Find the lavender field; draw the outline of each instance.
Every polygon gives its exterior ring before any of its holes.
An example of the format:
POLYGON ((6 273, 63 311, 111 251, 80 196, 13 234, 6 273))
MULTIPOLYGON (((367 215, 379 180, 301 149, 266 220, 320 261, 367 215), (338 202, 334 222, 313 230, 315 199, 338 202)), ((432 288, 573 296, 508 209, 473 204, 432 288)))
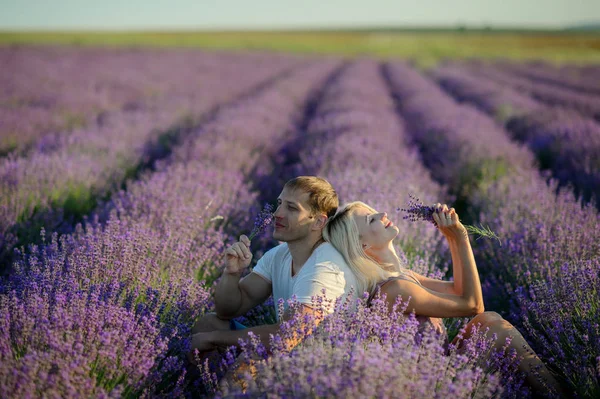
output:
MULTIPOLYGON (((449 61, 424 71, 405 61, 251 52, 207 52, 189 49, 118 49, 18 46, 0 48, 0 343, 0 398, 51 397, 361 397, 518 398, 531 396, 508 351, 494 354, 489 364, 480 360, 491 350, 491 341, 477 334, 467 340, 467 354, 445 353, 440 340, 431 334, 416 339, 416 319, 398 310, 389 316, 385 303, 359 301, 355 314, 344 303, 292 352, 277 344, 282 337, 273 337, 273 355, 266 357, 258 339, 248 339, 240 356, 259 357, 256 376, 236 385, 221 383, 234 354, 225 354, 221 366, 192 369, 186 361, 194 321, 214 308, 212 294, 222 268, 224 247, 252 229, 254 216, 267 203, 274 203, 285 181, 300 174, 327 177, 343 201, 362 200, 387 213, 400 229, 396 245, 409 267, 425 275, 445 279, 451 276, 450 252, 441 234, 431 225, 403 220, 402 208, 412 193, 427 203, 452 203, 465 223, 488 226, 500 239, 471 239, 488 311, 495 311, 515 325, 572 397, 600 398, 600 67, 505 61, 449 61)), ((274 322, 273 300, 238 320, 249 326, 274 322)), ((255 259, 275 244, 268 231, 253 241, 255 259)), ((283 323, 281 336, 298 334, 299 319, 283 323)), ((445 319, 450 334, 456 335, 467 320, 445 319)))

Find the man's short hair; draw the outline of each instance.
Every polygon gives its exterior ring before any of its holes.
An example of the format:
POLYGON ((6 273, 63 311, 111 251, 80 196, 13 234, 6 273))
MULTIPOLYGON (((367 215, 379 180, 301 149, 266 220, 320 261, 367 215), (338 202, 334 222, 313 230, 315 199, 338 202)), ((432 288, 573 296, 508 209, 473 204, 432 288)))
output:
POLYGON ((339 205, 339 201, 337 193, 331 184, 324 178, 313 176, 298 176, 288 181, 284 187, 293 190, 300 189, 309 194, 309 198, 308 202, 311 213, 314 214, 324 213, 329 218, 334 216, 339 205))

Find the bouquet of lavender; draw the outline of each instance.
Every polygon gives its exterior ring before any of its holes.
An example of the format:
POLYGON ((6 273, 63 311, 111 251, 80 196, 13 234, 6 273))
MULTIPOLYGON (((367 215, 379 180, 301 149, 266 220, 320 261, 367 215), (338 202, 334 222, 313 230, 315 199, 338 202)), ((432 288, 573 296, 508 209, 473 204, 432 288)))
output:
POLYGON ((273 210, 274 210, 272 205, 267 203, 264 207, 255 218, 254 226, 248 238, 251 240, 256 236, 262 232, 268 226, 272 223, 274 215, 273 214, 273 210))
MULTIPOLYGON (((427 221, 437 226, 437 224, 432 217, 435 211, 435 206, 428 206, 422 203, 418 197, 409 194, 410 199, 408 203, 408 208, 398 208, 397 211, 403 211, 407 213, 402 219, 413 221, 418 221, 420 220, 427 221)), ((468 233, 478 235, 477 239, 484 238, 492 238, 496 239, 501 243, 500 238, 487 226, 480 226, 464 225, 468 233)))

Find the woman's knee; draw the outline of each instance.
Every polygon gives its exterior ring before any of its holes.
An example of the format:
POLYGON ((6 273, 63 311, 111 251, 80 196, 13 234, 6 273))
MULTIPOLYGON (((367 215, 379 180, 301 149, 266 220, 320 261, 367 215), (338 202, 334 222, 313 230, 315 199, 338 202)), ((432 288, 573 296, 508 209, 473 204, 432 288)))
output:
POLYGON ((503 319, 497 312, 487 311, 477 315, 472 319, 468 323, 465 327, 465 331, 463 334, 456 337, 453 342, 454 343, 458 342, 462 338, 468 338, 476 331, 484 332, 487 329, 494 329, 492 327, 494 323, 503 320, 503 319))
POLYGON ((471 322, 474 325, 480 325, 481 330, 495 326, 500 326, 505 323, 510 324, 505 321, 501 315, 496 312, 490 311, 486 311, 480 314, 479 314, 472 319, 471 322))
POLYGON ((509 322, 496 312, 484 312, 484 313, 477 316, 477 317, 481 316, 479 320, 475 322, 480 323, 480 331, 488 330, 488 334, 495 334, 499 339, 504 340, 507 336, 513 338, 521 335, 517 329, 509 322))

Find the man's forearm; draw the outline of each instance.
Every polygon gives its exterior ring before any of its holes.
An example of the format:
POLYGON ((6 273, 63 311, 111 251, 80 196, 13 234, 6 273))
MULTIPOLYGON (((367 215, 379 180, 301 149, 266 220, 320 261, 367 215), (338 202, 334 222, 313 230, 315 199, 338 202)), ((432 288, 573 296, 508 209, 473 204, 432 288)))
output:
MULTIPOLYGON (((272 350, 270 340, 270 336, 280 333, 281 324, 269 324, 240 330, 224 331, 216 331, 198 334, 206 334, 202 339, 207 340, 212 347, 225 347, 233 345, 238 345, 239 338, 247 339, 250 332, 257 335, 267 350, 272 350)), ((306 319, 292 331, 292 336, 288 336, 283 340, 284 350, 291 350, 309 335, 312 334, 313 328, 319 325, 321 321, 321 315, 317 314, 308 306, 304 306, 300 309, 303 314, 308 313, 315 317, 313 320, 307 323, 306 319)), ((285 319, 291 318, 291 315, 287 315, 285 319)))
POLYGON ((214 345, 222 347, 234 345, 237 345, 239 339, 248 339, 248 333, 251 332, 259 337, 267 349, 270 349, 270 335, 278 333, 280 330, 280 324, 270 324, 268 325, 264 325, 248 328, 242 330, 220 331, 213 333, 211 337, 211 341, 214 345))
POLYGON ((218 316, 225 317, 233 317, 242 304, 242 293, 240 289, 239 284, 241 274, 231 274, 224 272, 215 290, 215 310, 218 316))

